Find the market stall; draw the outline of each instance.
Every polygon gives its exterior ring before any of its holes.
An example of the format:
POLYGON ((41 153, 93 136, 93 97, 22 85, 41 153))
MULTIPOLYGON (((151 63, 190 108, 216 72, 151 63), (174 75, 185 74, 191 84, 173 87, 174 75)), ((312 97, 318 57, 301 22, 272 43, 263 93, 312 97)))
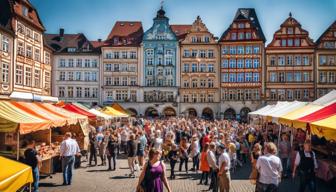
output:
POLYGON ((0 165, 1 163, 0 170, 0 191, 5 192, 13 192, 17 191, 22 188, 22 187, 28 185, 30 188, 32 181, 33 183, 33 177, 31 167, 27 165, 5 158, 0 156, 0 165))

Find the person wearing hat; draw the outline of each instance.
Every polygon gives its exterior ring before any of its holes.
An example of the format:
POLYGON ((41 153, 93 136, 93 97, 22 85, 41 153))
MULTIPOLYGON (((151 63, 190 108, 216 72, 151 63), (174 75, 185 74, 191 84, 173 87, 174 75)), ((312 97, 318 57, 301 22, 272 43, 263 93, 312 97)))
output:
POLYGON ((230 190, 231 179, 230 174, 230 158, 228 154, 225 149, 225 147, 222 143, 220 146, 219 144, 219 149, 220 155, 218 160, 218 164, 219 168, 218 175, 219 186, 220 192, 229 192, 230 190))

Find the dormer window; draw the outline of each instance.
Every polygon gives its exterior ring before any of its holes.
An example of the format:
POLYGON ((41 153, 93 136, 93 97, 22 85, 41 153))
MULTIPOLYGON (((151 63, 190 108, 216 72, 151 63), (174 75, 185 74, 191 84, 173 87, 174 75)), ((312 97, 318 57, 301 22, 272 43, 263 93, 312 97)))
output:
POLYGON ((245 23, 239 23, 238 26, 238 28, 242 29, 245 28, 245 23))
POLYGON ((291 27, 289 28, 287 28, 287 34, 293 34, 294 32, 293 28, 291 27))
POLYGON ((207 36, 204 37, 204 42, 208 43, 210 40, 211 39, 207 36))
POLYGON ((22 15, 23 15, 27 17, 28 15, 28 8, 24 6, 22 6, 22 15))
POLYGON ((68 50, 66 51, 71 52, 76 52, 76 48, 71 47, 66 49, 68 50))
POLYGON ((114 39, 113 38, 114 44, 118 44, 119 43, 119 39, 120 38, 116 37, 114 39))

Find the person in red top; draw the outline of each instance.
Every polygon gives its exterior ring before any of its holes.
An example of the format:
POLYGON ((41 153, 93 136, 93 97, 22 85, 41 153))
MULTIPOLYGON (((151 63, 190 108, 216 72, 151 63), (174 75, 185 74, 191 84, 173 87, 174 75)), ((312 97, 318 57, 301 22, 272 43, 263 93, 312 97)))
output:
POLYGON ((207 185, 208 183, 208 175, 210 171, 210 167, 207 160, 207 155, 209 148, 209 143, 205 143, 205 144, 201 153, 200 162, 200 169, 202 172, 201 179, 199 184, 202 184, 202 182, 205 175, 205 181, 204 185, 207 185))
POLYGON ((207 134, 203 137, 202 144, 202 150, 204 148, 206 143, 210 143, 211 140, 209 134, 207 134))

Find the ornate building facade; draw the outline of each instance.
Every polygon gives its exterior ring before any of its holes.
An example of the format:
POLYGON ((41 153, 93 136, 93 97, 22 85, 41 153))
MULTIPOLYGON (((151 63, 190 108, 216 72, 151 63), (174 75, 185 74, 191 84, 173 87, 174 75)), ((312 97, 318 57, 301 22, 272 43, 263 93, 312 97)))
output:
POLYGON ((268 102, 285 100, 288 101, 296 100, 305 101, 311 101, 315 99, 314 86, 315 77, 314 76, 314 52, 315 46, 313 41, 309 37, 309 33, 301 27, 301 24, 295 19, 294 19, 290 13, 288 18, 282 23, 279 30, 275 32, 272 42, 267 46, 266 51, 267 62, 266 69, 266 98, 268 102))
POLYGON ((266 40, 258 20, 255 10, 251 8, 242 8, 237 10, 236 14, 230 26, 223 34, 219 40, 221 59, 220 71, 221 75, 221 108, 222 116, 229 119, 236 118, 246 121, 248 112, 256 109, 260 106, 263 92, 263 78, 264 56, 264 44, 266 40))
POLYGON ((317 97, 320 97, 326 94, 330 91, 336 88, 336 21, 334 21, 319 38, 316 42, 315 60, 315 73, 316 81, 315 88, 316 86, 315 92, 317 97))
MULTIPOLYGON (((8 1, 10 0, 5 0, 0 2, 1 11, 0 22, 2 26, 4 26, 15 34, 12 45, 10 43, 8 49, 11 49, 13 54, 11 63, 9 63, 8 70, 12 72, 8 77, 11 81, 12 85, 12 89, 8 89, 11 85, 0 85, 8 91, 4 94, 8 95, 10 91, 12 95, 15 91, 16 95, 25 94, 30 94, 29 98, 33 99, 34 95, 45 96, 51 96, 51 57, 52 51, 44 42, 43 34, 45 29, 40 19, 37 11, 29 1, 18 0, 8 1)), ((7 42, 6 36, 2 41, 6 51, 7 42)), ((2 67, 6 73, 7 71, 7 63, 6 66, 2 67)), ((7 77, 5 74, 5 81, 7 77)))
POLYGON ((92 44, 83 34, 65 34, 64 29, 60 29, 59 34, 46 34, 45 36, 46 40, 50 47, 52 47, 54 51, 53 63, 52 80, 53 87, 52 91, 52 95, 59 98, 61 100, 68 102, 79 102, 90 105, 100 103, 100 83, 99 79, 100 51, 95 47, 92 44))
POLYGON ((218 47, 216 39, 212 33, 210 33, 206 26, 202 21, 199 15, 192 25, 188 27, 189 28, 184 38, 180 43, 180 47, 181 79, 179 92, 180 98, 180 108, 182 113, 188 116, 202 116, 206 118, 213 118, 215 114, 220 110, 218 106, 220 101, 219 94, 219 66, 218 68, 219 58, 218 47))
POLYGON ((142 23, 134 21, 117 21, 111 31, 101 48, 102 52, 101 78, 102 90, 102 98, 103 104, 107 104, 114 102, 122 103, 136 114, 138 113, 134 108, 134 104, 140 99, 139 82, 139 64, 142 57, 140 53, 140 45, 143 32, 142 23))
POLYGON ((142 42, 141 51, 143 53, 142 66, 139 72, 141 75, 141 81, 142 90, 141 95, 143 96, 139 102, 143 103, 143 105, 139 105, 137 111, 141 111, 142 115, 152 116, 161 115, 177 115, 178 107, 177 103, 178 101, 178 89, 180 80, 179 75, 180 75, 178 57, 179 59, 179 48, 178 39, 172 30, 169 24, 169 19, 165 16, 165 12, 161 6, 161 8, 153 20, 154 22, 151 28, 144 33, 142 42))
POLYGON ((14 33, 6 27, 0 24, 0 99, 8 99, 13 89, 13 56, 13 49, 14 33))

